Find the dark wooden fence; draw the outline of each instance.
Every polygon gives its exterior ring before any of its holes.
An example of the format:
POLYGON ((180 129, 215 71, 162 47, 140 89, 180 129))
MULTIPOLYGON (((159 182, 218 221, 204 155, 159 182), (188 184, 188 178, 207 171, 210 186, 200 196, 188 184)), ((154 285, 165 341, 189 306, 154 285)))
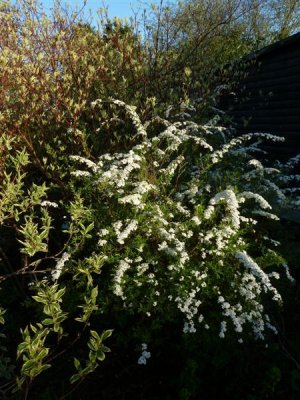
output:
POLYGON ((259 132, 267 132, 286 137, 286 141, 267 148, 277 158, 286 159, 300 152, 300 32, 288 38, 276 43, 246 57, 246 76, 239 84, 235 91, 235 95, 223 102, 224 107, 237 125, 238 133, 259 132))

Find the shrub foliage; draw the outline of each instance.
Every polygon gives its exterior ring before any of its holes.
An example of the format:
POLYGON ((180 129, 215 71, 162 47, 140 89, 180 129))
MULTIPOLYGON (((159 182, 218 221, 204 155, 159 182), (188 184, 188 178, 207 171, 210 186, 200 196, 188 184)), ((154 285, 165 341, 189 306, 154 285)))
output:
MULTIPOLYGON (((209 343, 207 354, 216 343, 250 343, 253 338, 268 344, 280 337, 282 328, 279 319, 285 303, 284 292, 296 283, 275 235, 282 210, 299 205, 296 184, 300 177, 289 173, 300 158, 296 157, 285 164, 271 165, 260 148, 261 141, 280 141, 284 139, 265 133, 256 133, 240 136, 231 129, 222 127, 218 116, 204 122, 197 102, 190 100, 187 89, 191 71, 187 65, 177 92, 156 104, 157 98, 168 89, 170 81, 154 80, 164 91, 151 88, 153 78, 147 60, 149 50, 130 26, 117 21, 104 23, 97 32, 76 15, 57 7, 51 19, 42 13, 35 2, 20 1, 13 4, 1 0, 0 5, 0 254, 0 320, 1 326, 0 394, 4 397, 34 398, 48 379, 58 380, 62 370, 61 399, 72 393, 104 360, 111 347, 114 355, 134 354, 136 365, 145 365, 160 357, 169 339, 180 340, 186 350, 187 365, 179 374, 184 383, 179 389, 180 398, 189 399, 198 393, 198 384, 190 381, 201 363, 199 357, 189 358, 199 343, 209 343)), ((280 379, 274 366, 268 387, 273 389, 280 379)))

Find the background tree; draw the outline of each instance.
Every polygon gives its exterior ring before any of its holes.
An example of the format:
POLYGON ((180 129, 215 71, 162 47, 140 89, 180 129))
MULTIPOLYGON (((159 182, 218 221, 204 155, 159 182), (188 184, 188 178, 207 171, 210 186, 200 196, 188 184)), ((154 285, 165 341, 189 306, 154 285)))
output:
POLYGON ((240 59, 246 54, 295 33, 300 28, 299 1, 295 0, 278 1, 268 0, 191 0, 176 2, 169 2, 161 0, 158 6, 152 6, 151 12, 146 16, 144 25, 148 56, 150 80, 156 84, 151 86, 153 91, 160 101, 177 95, 182 99, 192 94, 194 98, 200 97, 204 100, 203 105, 212 98, 217 85, 232 83, 239 78, 240 72, 231 68, 234 62, 240 59), (181 93, 174 93, 174 87, 180 87, 181 93))

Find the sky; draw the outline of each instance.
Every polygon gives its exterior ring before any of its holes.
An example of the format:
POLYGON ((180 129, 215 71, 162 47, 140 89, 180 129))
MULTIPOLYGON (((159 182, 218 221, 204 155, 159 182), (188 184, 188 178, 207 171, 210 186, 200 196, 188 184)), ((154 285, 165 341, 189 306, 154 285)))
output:
MULTIPOLYGON (((160 0, 106 0, 104 4, 108 5, 109 15, 112 17, 117 16, 121 18, 131 17, 133 14, 133 10, 137 11, 139 9, 144 9, 143 4, 150 3, 158 3, 160 0)), ((96 12, 103 4, 102 0, 87 0, 86 10, 91 10, 92 15, 96 15, 96 12)), ((50 8, 53 4, 53 0, 41 0, 38 2, 42 3, 46 10, 50 8)), ((80 6, 83 4, 83 0, 67 0, 65 2, 73 6, 80 6)))

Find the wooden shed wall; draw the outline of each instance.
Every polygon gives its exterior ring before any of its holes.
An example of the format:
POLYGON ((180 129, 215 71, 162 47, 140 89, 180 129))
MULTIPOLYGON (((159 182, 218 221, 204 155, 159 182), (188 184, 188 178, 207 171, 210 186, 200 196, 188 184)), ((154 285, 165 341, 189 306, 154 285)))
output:
POLYGON ((278 43, 263 50, 257 54, 249 58, 252 64, 247 71, 247 76, 240 84, 237 90, 235 100, 229 102, 228 112, 233 118, 237 125, 238 133, 259 132, 266 132, 286 137, 286 142, 266 147, 277 158, 285 159, 300 152, 300 34, 297 34, 285 41, 278 43))

